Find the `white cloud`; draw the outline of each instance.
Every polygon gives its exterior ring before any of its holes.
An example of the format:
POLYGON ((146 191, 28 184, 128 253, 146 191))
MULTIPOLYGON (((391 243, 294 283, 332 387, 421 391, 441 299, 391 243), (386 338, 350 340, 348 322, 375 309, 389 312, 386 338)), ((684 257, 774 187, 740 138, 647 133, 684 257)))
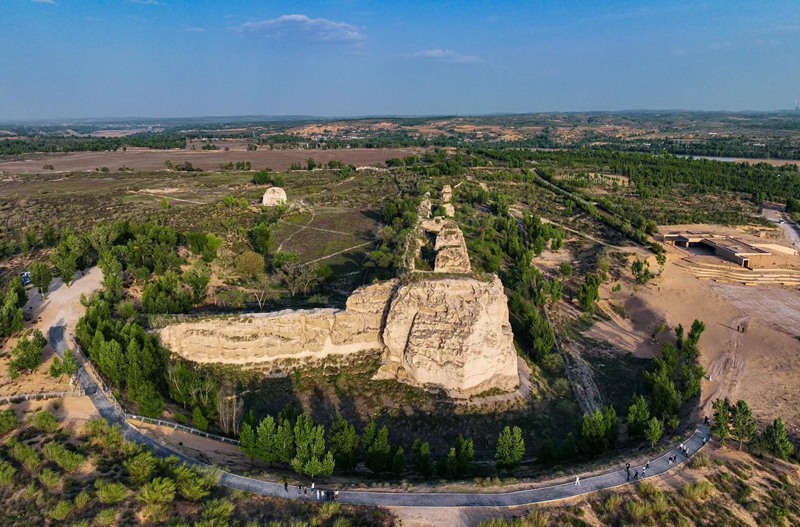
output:
POLYGON ((471 63, 482 62, 479 57, 471 55, 464 55, 451 50, 435 49, 429 49, 415 52, 405 55, 406 58, 417 59, 427 59, 453 63, 471 63))
POLYGON ((187 32, 200 33, 205 32, 205 28, 199 27, 188 27, 183 29, 183 30, 187 32))
POLYGON ((53 5, 57 5, 57 4, 55 0, 32 0, 33 3, 44 4, 53 5))
POLYGON ((258 33, 279 39, 298 39, 318 42, 337 43, 356 43, 366 40, 366 34, 358 27, 347 23, 333 21, 321 18, 313 18, 300 14, 291 14, 268 20, 247 22, 233 29, 240 32, 258 33))

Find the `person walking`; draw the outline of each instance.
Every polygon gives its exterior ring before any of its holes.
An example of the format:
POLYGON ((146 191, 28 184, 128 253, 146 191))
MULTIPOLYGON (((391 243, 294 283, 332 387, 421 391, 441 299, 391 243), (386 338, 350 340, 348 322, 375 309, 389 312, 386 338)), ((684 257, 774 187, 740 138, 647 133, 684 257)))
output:
POLYGON ((284 484, 284 488, 286 490, 284 491, 288 493, 288 482, 285 481, 284 484))
POLYGON ((631 471, 627 470, 626 475, 626 481, 630 481, 631 477, 630 476, 630 472, 631 471))
POLYGON ((581 485, 580 481, 580 477, 578 476, 576 476, 576 479, 574 484, 575 486, 579 486, 581 485))
POLYGON ((634 474, 634 478, 632 479, 637 480, 639 479, 639 473, 637 469, 634 474))
POLYGON ((339 490, 337 489, 334 494, 334 499, 335 501, 339 499, 339 490))
POLYGON ((306 485, 303 489, 303 494, 307 496, 308 492, 308 488, 306 485))
POLYGON ((648 469, 649 469, 649 461, 650 460, 646 461, 645 470, 648 469))

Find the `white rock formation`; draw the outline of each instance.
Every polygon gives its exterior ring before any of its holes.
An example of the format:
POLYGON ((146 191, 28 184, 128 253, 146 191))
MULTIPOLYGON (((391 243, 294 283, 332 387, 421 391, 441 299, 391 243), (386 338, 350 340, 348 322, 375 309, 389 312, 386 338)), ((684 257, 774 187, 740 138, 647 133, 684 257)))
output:
POLYGON ((450 185, 444 185, 441 192, 441 199, 442 203, 448 203, 451 201, 452 197, 452 189, 450 185))
POLYGON ((262 205, 270 207, 276 206, 285 203, 287 200, 287 195, 284 189, 279 187, 271 187, 265 191, 262 200, 262 205))
POLYGON ((443 204, 443 208, 445 212, 445 216, 450 218, 454 217, 455 210, 453 205, 449 203, 443 204))
POLYGON ((506 298, 501 281, 496 276, 490 281, 486 282, 470 278, 422 279, 400 286, 392 298, 383 332, 387 363, 383 371, 396 370, 402 381, 405 373, 414 383, 441 388, 455 396, 478 393, 493 388, 511 391, 518 385, 517 359, 508 314, 506 298))
POLYGON ((385 363, 377 377, 395 379, 414 385, 439 388, 456 397, 479 393, 490 389, 513 390, 518 384, 517 361, 508 317, 507 302, 501 283, 497 277, 485 282, 468 276, 444 279, 431 275, 416 274, 405 285, 393 280, 360 288, 351 295, 344 310, 328 309, 290 311, 204 320, 170 325, 160 331, 162 343, 176 354, 195 362, 244 364, 267 363, 282 359, 323 359, 331 355, 383 350, 385 363))

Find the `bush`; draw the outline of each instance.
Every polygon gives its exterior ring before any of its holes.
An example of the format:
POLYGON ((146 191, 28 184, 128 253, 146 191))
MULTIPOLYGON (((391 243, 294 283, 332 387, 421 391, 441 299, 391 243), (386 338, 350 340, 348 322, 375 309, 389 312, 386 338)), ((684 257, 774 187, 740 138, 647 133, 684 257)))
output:
POLYGON ((82 491, 76 496, 74 501, 76 508, 81 509, 85 507, 91 500, 91 495, 86 491, 82 491))
POLYGON ((18 419, 14 410, 7 410, 0 412, 0 436, 4 435, 9 432, 13 430, 17 427, 19 423, 18 419))
POLYGON ((93 523, 94 527, 109 527, 115 523, 117 515, 116 510, 109 508, 100 511, 95 517, 93 523))
POLYGON ((681 491, 684 496, 692 502, 703 501, 709 497, 713 490, 713 485, 707 481, 701 481, 695 484, 687 484, 682 487, 681 491))
POLYGON ((70 473, 75 471, 84 463, 85 457, 77 453, 69 451, 61 443, 48 443, 42 450, 44 457, 49 461, 53 462, 66 472, 70 473))
POLYGON ((39 430, 48 433, 54 432, 58 429, 59 425, 58 421, 53 414, 45 410, 42 410, 32 415, 29 420, 29 424, 39 430))
POLYGON ((625 503, 625 510, 632 521, 636 524, 640 524, 644 519, 650 515, 650 507, 645 503, 633 500, 625 503))
POLYGON ((41 463, 41 459, 38 453, 34 448, 22 443, 15 443, 10 450, 10 454, 14 459, 20 463, 29 471, 35 470, 41 463))
POLYGON ((97 492, 97 496, 101 503, 108 505, 113 505, 124 501, 128 496, 129 492, 125 485, 118 483, 108 483, 101 479, 95 481, 95 487, 97 492))
POLYGON ((128 472, 131 480, 135 483, 141 485, 150 480, 157 463, 155 458, 151 452, 147 451, 139 454, 125 461, 124 465, 128 472))
POLYGON ((54 520, 58 521, 62 521, 68 516, 71 511, 72 507, 70 502, 62 500, 57 503, 55 507, 48 512, 48 517, 54 520))
POLYGON ((691 469, 695 469, 708 468, 711 463, 710 459, 708 455, 704 453, 699 453, 693 457, 689 465, 691 469))
POLYGON ((39 480, 42 485, 49 490, 51 490, 58 486, 61 482, 61 477, 58 473, 46 468, 41 470, 38 477, 39 480))
POLYGON ((604 503, 602 507, 603 511, 610 514, 615 512, 620 506, 623 500, 621 496, 617 494, 612 494, 604 503))
POLYGON ((13 478, 17 470, 8 462, 4 460, 0 460, 0 487, 11 487, 13 484, 13 478))

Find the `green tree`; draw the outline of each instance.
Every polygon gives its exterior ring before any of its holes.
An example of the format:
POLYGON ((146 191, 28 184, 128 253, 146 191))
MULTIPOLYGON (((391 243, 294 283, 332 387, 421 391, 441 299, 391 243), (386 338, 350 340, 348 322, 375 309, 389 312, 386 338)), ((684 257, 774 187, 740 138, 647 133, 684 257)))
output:
POLYGON ((647 283, 653 276, 649 268, 649 261, 640 259, 636 258, 631 266, 631 270, 634 277, 638 283, 643 284, 647 283))
POLYGON ((777 418, 771 424, 767 426, 761 437, 760 443, 765 450, 771 454, 774 462, 775 458, 786 460, 794 452, 794 447, 789 438, 784 424, 781 418, 777 418))
POLYGON ((419 439, 416 439, 412 446, 412 457, 414 469, 417 472, 427 479, 432 474, 433 468, 429 442, 423 442, 419 439))
POLYGON ((630 437, 639 437, 643 436, 645 429, 650 418, 650 413, 647 402, 643 396, 639 395, 634 395, 627 416, 627 423, 628 433, 630 437))
POLYGON ((45 298, 50 285, 53 279, 53 274, 51 268, 47 265, 41 262, 34 262, 29 269, 31 282, 39 291, 42 297, 45 298))
POLYGON ((360 438, 353 425, 347 422, 341 415, 332 425, 329 431, 329 447, 330 451, 333 455, 338 467, 345 471, 349 471, 355 468, 359 460, 359 454, 360 438))
POLYGON ((498 468, 511 469, 519 465, 523 458, 525 453, 525 446, 521 428, 517 426, 512 427, 506 426, 501 433, 497 442, 495 457, 498 468))
POLYGON ((732 409, 731 416, 731 422, 732 434, 739 442, 739 449, 740 451, 744 442, 751 442, 756 436, 758 428, 758 424, 756 420, 753 416, 748 404, 743 400, 739 400, 732 409))
POLYGON ((397 476, 402 475, 405 470, 406 461, 403 448, 399 447, 395 453, 392 459, 391 466, 392 472, 397 476))
POLYGON ((606 424, 603 413, 600 409, 595 409, 592 413, 584 415, 581 431, 581 440, 583 448, 589 453, 593 455, 597 455, 605 450, 607 446, 606 424))
POLYGON ((388 430, 386 426, 383 426, 378 430, 377 425, 374 421, 367 425, 362 436, 362 441, 365 452, 365 463, 368 469, 375 473, 382 472, 390 468, 392 447, 388 438, 388 430))
POLYGON ((235 260, 235 268, 238 275, 247 278, 253 278, 265 272, 265 264, 264 257, 259 253, 252 251, 245 251, 238 255, 235 260))
POLYGON ((451 448, 446 459, 446 466, 447 474, 451 477, 462 477, 468 475, 472 469, 472 464, 474 457, 474 444, 472 439, 458 436, 455 447, 451 448))
POLYGON ((653 417, 647 422, 647 427, 644 432, 646 438, 650 443, 653 448, 662 437, 664 430, 664 426, 663 421, 653 417))
POLYGON ((731 415, 732 408, 730 402, 727 398, 715 400, 713 404, 713 422, 711 430, 720 440, 722 445, 730 437, 731 415))
POLYGON ((239 435, 240 447, 245 454, 252 459, 257 458, 257 449, 256 445, 257 437, 255 432, 250 423, 244 422, 241 426, 239 435))
POLYGON ((334 459, 330 452, 325 452, 324 426, 314 423, 307 415, 303 414, 298 417, 294 427, 295 456, 291 461, 292 468, 299 474, 304 474, 313 479, 318 475, 328 476, 332 473, 334 466, 334 459))
POLYGON ((202 431, 206 431, 209 427, 209 423, 208 419, 204 416, 202 410, 198 407, 194 407, 192 415, 192 422, 196 428, 202 431))

